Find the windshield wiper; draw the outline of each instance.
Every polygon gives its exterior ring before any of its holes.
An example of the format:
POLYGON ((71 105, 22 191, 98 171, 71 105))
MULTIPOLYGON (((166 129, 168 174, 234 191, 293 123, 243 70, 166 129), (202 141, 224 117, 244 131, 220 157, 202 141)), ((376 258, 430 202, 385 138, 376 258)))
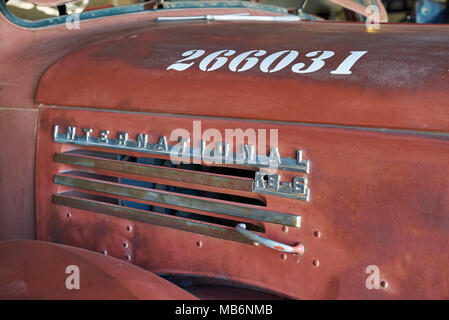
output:
POLYGON ((174 16, 170 17, 159 17, 155 20, 159 22, 168 21, 196 20, 219 21, 257 21, 280 22, 288 22, 299 21, 302 19, 298 16, 291 15, 287 16, 252 16, 246 13, 242 13, 240 14, 214 15, 194 16, 188 16, 178 17, 174 16))

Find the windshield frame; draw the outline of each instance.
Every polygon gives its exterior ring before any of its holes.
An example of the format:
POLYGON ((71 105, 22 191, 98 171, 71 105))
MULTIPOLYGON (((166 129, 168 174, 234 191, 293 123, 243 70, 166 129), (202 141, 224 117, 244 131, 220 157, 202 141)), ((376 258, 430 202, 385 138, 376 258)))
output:
MULTIPOLYGON (((196 1, 168 2, 164 3, 164 7, 160 9, 149 9, 145 8, 145 3, 141 3, 102 9, 88 11, 79 13, 79 19, 80 21, 126 14, 155 11, 164 11, 178 9, 205 9, 228 8, 233 9, 237 8, 258 10, 287 15, 289 11, 285 8, 271 5, 245 1, 196 1)), ((16 16, 10 12, 5 2, 0 0, 0 11, 3 16, 15 25, 26 28, 34 29, 60 25, 66 23, 67 19, 71 15, 66 15, 38 20, 26 20, 16 16)), ((318 18, 302 12, 302 19, 316 20, 318 18)))

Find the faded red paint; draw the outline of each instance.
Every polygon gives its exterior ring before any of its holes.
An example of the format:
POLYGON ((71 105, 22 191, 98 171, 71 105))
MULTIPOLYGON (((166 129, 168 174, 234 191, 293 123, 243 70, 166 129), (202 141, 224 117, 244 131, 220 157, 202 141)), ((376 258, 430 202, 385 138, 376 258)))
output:
MULTIPOLYGON (((1 106, 9 108, 39 108, 34 99, 39 81, 46 69, 61 58, 73 51, 90 46, 107 39, 115 39, 119 37, 126 37, 134 34, 149 24, 155 24, 155 18, 163 16, 186 16, 193 15, 246 13, 254 15, 273 15, 269 12, 242 8, 227 8, 206 9, 154 10, 133 14, 116 15, 99 19, 89 19, 82 21, 82 28, 75 31, 66 28, 65 24, 44 28, 30 29, 17 26, 8 21, 4 16, 0 14, 0 40, 0 57, 2 76, 0 95, 1 106), (21 94, 12 94, 20 91, 21 94)), ((67 93, 74 92, 69 88, 67 93)))
MULTIPOLYGON (((442 268, 449 265, 449 257, 438 254, 448 250, 449 196, 449 156, 448 139, 444 136, 427 136, 419 134, 405 134, 312 126, 264 123, 224 119, 202 119, 202 129, 215 128, 224 133, 224 129, 275 128, 279 130, 279 150, 283 157, 294 157, 298 148, 304 149, 304 158, 311 161, 309 180, 311 199, 309 203, 266 195, 266 210, 302 215, 302 227, 282 232, 282 226, 263 222, 266 231, 262 236, 291 245, 298 242, 304 243, 305 253, 301 258, 288 254, 286 260, 281 259, 281 253, 263 246, 255 247, 163 227, 129 221, 51 204, 51 194, 69 189, 52 183, 54 173, 74 167, 53 163, 54 154, 75 147, 52 142, 53 125, 59 124, 62 132, 69 124, 81 128, 93 128, 96 136, 99 128, 111 130, 110 136, 114 138, 118 131, 128 131, 131 140, 139 132, 146 132, 150 126, 150 142, 156 142, 161 134, 169 137, 173 128, 184 128, 191 131, 193 117, 156 115, 79 110, 60 108, 41 108, 39 122, 36 191, 39 239, 77 246, 99 252, 107 248, 112 256, 123 259, 127 253, 132 253, 132 262, 155 273, 194 275, 226 279, 290 297, 309 299, 336 299, 353 298, 378 299, 401 298, 449 298, 449 279, 442 268), (382 279, 388 280, 389 288, 380 290, 365 289, 365 268, 373 264, 380 267, 382 279), (124 238, 129 242, 129 248, 122 248, 124 238), (127 225, 132 225, 132 233, 126 231, 127 225), (67 210, 71 212, 72 218, 66 219, 67 210), (317 230, 321 233, 318 239, 314 234, 317 230), (436 279, 430 287, 428 279, 436 279), (195 244, 199 241, 203 242, 200 248, 195 244), (319 266, 315 266, 314 260, 319 260, 319 266)), ((294 174, 281 170, 282 180, 290 180, 294 174)))
POLYGON ((49 243, 47 242, 18 240, 0 242, 0 254, 2 258, 0 262, 0 299, 142 299, 164 300, 168 299, 194 300, 196 297, 150 272, 123 261, 97 253, 73 247, 49 243), (66 274, 66 268, 72 265, 78 267, 80 288, 68 290, 66 286, 67 277, 74 274, 73 269, 66 274))
POLYGON ((367 33, 364 24, 324 23, 227 23, 185 22, 180 24, 160 23, 148 26, 132 37, 121 37, 77 51, 63 58, 45 72, 37 90, 36 101, 49 105, 92 107, 111 109, 281 121, 302 122, 439 131, 449 131, 449 71, 447 67, 449 56, 449 26, 383 25, 378 33, 367 33), (300 57, 295 61, 311 61, 303 55, 314 50, 332 50, 336 55, 329 59, 321 70, 307 74, 294 74, 289 67, 274 73, 264 73, 256 66, 245 72, 231 72, 227 65, 208 73, 198 69, 199 58, 192 67, 184 71, 166 70, 168 66, 180 59, 183 52, 194 49, 204 49, 206 54, 230 48, 240 53, 256 49, 265 49, 269 53, 291 49, 300 51, 300 57), (354 50, 369 51, 353 66, 351 75, 329 74, 354 50), (73 94, 67 94, 67 83, 73 94), (398 44, 400 38, 408 39, 398 44))
POLYGON ((34 200, 35 153, 36 134, 38 113, 37 110, 16 109, 0 108, 0 131, 2 154, 0 160, 0 240, 15 239, 34 239, 36 236, 36 224, 34 200))
MULTIPOLYGON (((62 25, 40 30, 28 30, 14 26, 0 17, 0 58, 3 76, 0 83, 1 119, 2 147, 10 152, 1 162, 2 169, 13 166, 25 170, 19 178, 12 170, 1 171, 2 221, 13 221, 17 229, 5 234, 7 227, 1 226, 2 238, 30 236, 33 182, 32 172, 37 109, 39 114, 35 191, 38 234, 40 240, 68 244, 98 252, 107 249, 113 257, 124 259, 127 254, 132 263, 156 273, 199 276, 225 279, 293 298, 328 299, 449 298, 448 257, 439 253, 449 251, 449 138, 448 100, 449 92, 447 63, 449 30, 447 26, 382 25, 379 33, 366 33, 364 24, 322 23, 304 23, 267 25, 262 23, 154 23, 155 17, 246 12, 264 14, 253 10, 231 9, 158 11, 83 21, 81 29, 74 32, 62 25), (266 237, 287 244, 303 242, 306 249, 304 256, 285 255, 262 246, 254 247, 162 227, 135 222, 51 204, 51 195, 69 189, 52 183, 54 173, 71 167, 53 163, 53 155, 73 147, 52 143, 53 124, 111 130, 111 136, 125 129, 132 135, 151 130, 150 140, 169 133, 175 128, 191 128, 193 116, 201 114, 204 128, 252 128, 279 129, 281 156, 293 157, 299 147, 312 165, 310 175, 311 201, 307 203, 265 195, 268 209, 302 216, 303 227, 282 232, 281 226, 264 223, 266 237), (166 67, 180 58, 181 53, 194 45, 210 52, 229 47, 239 52, 256 48, 274 51, 294 49, 303 53, 315 50, 334 50, 337 55, 323 70, 311 75, 296 75, 286 70, 273 74, 263 74, 256 69, 236 75, 224 68, 210 73, 193 70, 167 72, 166 67), (353 68, 351 76, 334 77, 329 73, 350 50, 369 50, 353 68), (380 267, 382 279, 388 281, 388 289, 367 290, 365 268, 372 263, 380 267), (16 224, 25 216, 26 233, 16 224), (399 128, 407 131, 373 130, 369 128, 399 128), (110 109, 114 112, 90 111, 85 108, 110 109), (118 112, 114 111, 139 111, 159 114, 118 112), (77 108, 51 108, 52 104, 77 108), (18 118, 25 119, 17 128, 18 118), (130 246, 122 247, 125 239, 130 246)), ((293 173, 280 172, 284 180, 293 178, 293 173)), ((172 290, 158 287, 163 295, 172 290)))
MULTIPOLYGON (((39 104, 34 101, 37 86, 42 75, 48 67, 65 55, 77 49, 94 44, 106 38, 112 39, 120 35, 125 36, 132 34, 159 16, 175 16, 207 14, 239 13, 243 12, 258 15, 265 15, 271 13, 239 8, 233 9, 196 9, 157 11, 149 11, 136 14, 130 14, 82 21, 82 28, 75 32, 66 28, 65 24, 54 26, 48 28, 30 29, 17 26, 13 24, 0 14, 0 63, 1 67, 0 90, 0 132, 3 138, 1 146, 3 150, 9 150, 0 160, 0 222, 0 239, 18 239, 22 238, 33 239, 36 235, 35 229, 34 194, 35 145, 39 104)), ((66 94, 72 92, 70 88, 65 88, 66 94)))

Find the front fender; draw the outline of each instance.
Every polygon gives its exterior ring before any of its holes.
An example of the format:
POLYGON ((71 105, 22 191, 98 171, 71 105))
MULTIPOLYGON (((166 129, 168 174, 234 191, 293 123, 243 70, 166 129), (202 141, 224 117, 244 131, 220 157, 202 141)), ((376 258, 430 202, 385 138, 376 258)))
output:
POLYGON ((1 299, 153 299, 167 299, 188 300, 197 298, 184 290, 154 274, 130 263, 98 253, 74 247, 39 241, 26 240, 0 241, 0 298, 1 299), (75 285, 77 281, 76 277, 79 277, 79 288, 75 285))

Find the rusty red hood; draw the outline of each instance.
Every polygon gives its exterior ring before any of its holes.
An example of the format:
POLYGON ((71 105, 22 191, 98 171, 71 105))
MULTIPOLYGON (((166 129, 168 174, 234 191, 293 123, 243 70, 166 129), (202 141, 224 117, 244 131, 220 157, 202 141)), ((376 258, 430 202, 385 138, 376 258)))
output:
POLYGON ((398 25, 382 25, 378 32, 367 32, 364 24, 317 22, 275 23, 249 22, 158 22, 132 34, 76 51, 58 61, 45 72, 38 86, 36 102, 48 105, 55 105, 124 110, 296 122, 304 122, 390 128, 413 129, 449 132, 449 26, 398 25), (204 53, 197 58, 174 66, 177 61, 198 54, 204 53), (215 60, 210 54, 224 50, 234 50, 220 53, 215 60), (253 59, 245 60, 244 52, 252 51, 247 57, 253 59))

